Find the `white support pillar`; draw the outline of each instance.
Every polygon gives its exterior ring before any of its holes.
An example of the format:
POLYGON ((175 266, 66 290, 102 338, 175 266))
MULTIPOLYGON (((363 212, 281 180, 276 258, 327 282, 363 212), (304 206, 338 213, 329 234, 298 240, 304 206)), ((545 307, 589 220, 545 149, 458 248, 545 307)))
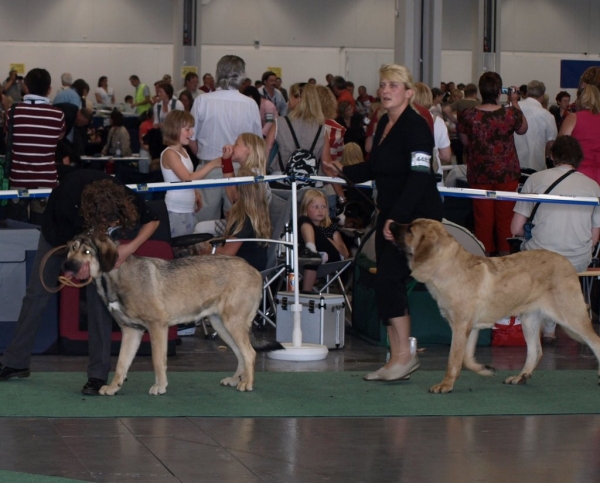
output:
POLYGON ((423 74, 422 81, 432 87, 440 85, 441 79, 441 66, 442 36, 443 0, 425 0, 423 3, 423 28, 424 32, 423 39, 423 74))
POLYGON ((420 56, 421 40, 421 16, 420 1, 417 9, 417 0, 396 0, 396 15, 395 30, 394 53, 394 62, 406 66, 411 72, 416 80, 420 80, 421 68, 420 56))
POLYGON ((422 81, 431 86, 439 85, 441 77, 442 10, 443 0, 396 0, 395 47, 394 62, 407 66, 416 81, 422 81))
POLYGON ((202 75, 199 71, 201 51, 200 33, 201 25, 201 3, 197 0, 172 0, 174 13, 173 18, 173 84, 176 91, 183 86, 182 68, 187 67, 195 68, 200 78, 202 75))
POLYGON ((474 18, 474 43, 472 51, 472 77, 475 83, 483 72, 488 71, 501 72, 501 6, 502 0, 478 0, 474 18))

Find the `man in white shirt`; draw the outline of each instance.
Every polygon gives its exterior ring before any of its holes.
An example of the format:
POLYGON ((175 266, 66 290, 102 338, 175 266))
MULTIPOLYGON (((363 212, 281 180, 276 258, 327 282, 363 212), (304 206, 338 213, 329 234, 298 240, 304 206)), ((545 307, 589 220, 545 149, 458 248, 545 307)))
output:
POLYGON ((546 88, 544 83, 533 79, 527 86, 527 97, 518 103, 527 121, 529 127, 526 133, 521 135, 515 134, 515 144, 521 168, 532 169, 536 171, 547 169, 546 160, 549 156, 549 152, 552 142, 557 138, 557 131, 555 119, 551 113, 543 107, 541 103, 544 97, 546 88))
MULTIPOLYGON (((190 113, 195 117, 195 130, 190 142, 190 148, 197 156, 200 161, 199 168, 207 162, 222 156, 222 150, 224 146, 234 144, 239 135, 246 132, 250 132, 262 137, 261 119, 257 103, 253 99, 242 94, 238 90, 241 83, 246 77, 244 60, 234 55, 226 55, 219 60, 216 71, 216 78, 217 90, 197 97, 190 113)), ((205 188, 201 190, 203 206, 198 213, 198 221, 221 219, 224 213, 230 209, 231 204, 225 193, 224 188, 205 188)), ((213 169, 205 179, 218 179, 223 178, 222 169, 213 169)))
MULTIPOLYGON (((563 255, 572 263, 576 271, 581 272, 585 271, 591 262, 593 249, 600 236, 600 207, 589 205, 540 203, 532 221, 531 238, 524 240, 520 250, 546 249, 563 255)), ((557 195, 599 198, 600 194, 600 187, 597 182, 581 173, 575 171, 583 158, 583 153, 579 142, 570 136, 559 136, 551 148, 551 156, 555 167, 530 175, 522 188, 522 194, 544 194, 553 183, 560 180, 548 194, 557 195)), ((528 222, 535 207, 535 203, 519 201, 515 205, 511 229, 512 235, 521 237, 525 235, 524 225, 528 222)), ((552 343, 555 339, 555 324, 546 321, 542 327, 543 343, 552 343)), ((528 87, 528 99, 530 94, 528 87)))

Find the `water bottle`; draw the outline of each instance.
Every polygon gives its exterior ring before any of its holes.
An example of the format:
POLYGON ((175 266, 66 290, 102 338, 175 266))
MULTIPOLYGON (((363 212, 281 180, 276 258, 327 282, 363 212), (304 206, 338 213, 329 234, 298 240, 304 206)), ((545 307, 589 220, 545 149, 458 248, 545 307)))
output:
POLYGON ((415 355, 417 352, 417 339, 414 337, 409 337, 410 351, 411 355, 415 355))
POLYGON ((287 291, 290 292, 294 292, 295 286, 295 276, 293 272, 292 272, 288 274, 287 279, 287 291))
POLYGON ((121 146, 121 142, 119 141, 117 141, 117 144, 115 153, 115 157, 120 158, 122 154, 121 146))

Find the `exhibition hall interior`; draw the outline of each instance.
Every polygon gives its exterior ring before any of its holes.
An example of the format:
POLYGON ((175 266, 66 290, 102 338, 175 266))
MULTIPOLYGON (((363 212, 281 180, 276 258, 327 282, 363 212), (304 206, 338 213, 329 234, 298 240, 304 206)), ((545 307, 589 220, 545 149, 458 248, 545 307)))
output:
POLYGON ((0 0, 0 440, 0 482, 217 482, 221 483, 412 482, 596 482, 600 480, 599 312, 600 156, 600 1, 587 0, 133 0, 0 0))

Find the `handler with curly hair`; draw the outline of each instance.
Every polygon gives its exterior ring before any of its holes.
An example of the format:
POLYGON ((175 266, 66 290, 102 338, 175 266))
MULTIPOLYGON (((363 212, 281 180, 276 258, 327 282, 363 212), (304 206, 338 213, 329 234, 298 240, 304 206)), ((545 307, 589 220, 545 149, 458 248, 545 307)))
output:
MULTIPOLYGON (((45 290, 39 275, 41 261, 45 255, 55 247, 63 245, 86 229, 101 238, 108 236, 110 230, 119 227, 133 231, 139 224, 139 230, 130 243, 118 246, 117 268, 144 242, 153 234, 159 224, 158 217, 148 210, 143 200, 128 188, 101 171, 85 169, 76 171, 66 176, 59 186, 52 191, 43 218, 40 239, 30 279, 22 305, 13 339, 0 360, 0 382, 14 377, 25 378, 30 376, 29 364, 36 336, 45 310, 53 294, 45 290)), ((105 385, 110 369, 110 358, 112 318, 97 292, 95 284, 89 284, 86 288, 88 316, 89 362, 87 370, 88 380, 81 392, 87 395, 97 395, 100 388, 105 385)), ((44 279, 48 285, 54 285, 60 273, 64 256, 51 256, 45 266, 44 279)))

